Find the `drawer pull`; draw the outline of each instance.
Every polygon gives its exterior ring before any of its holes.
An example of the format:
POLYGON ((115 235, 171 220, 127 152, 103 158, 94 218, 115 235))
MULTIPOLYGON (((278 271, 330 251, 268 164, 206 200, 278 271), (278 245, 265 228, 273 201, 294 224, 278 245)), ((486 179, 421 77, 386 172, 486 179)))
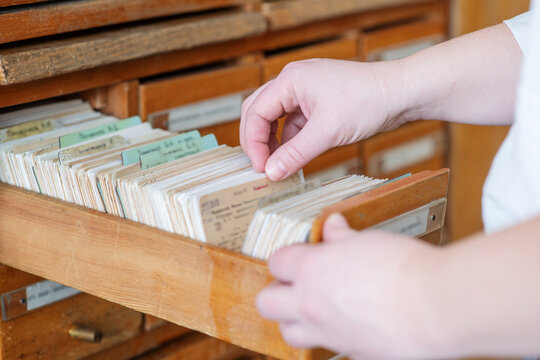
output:
POLYGON ((102 338, 102 331, 100 330, 93 329, 76 326, 74 326, 69 329, 69 334, 72 339, 80 340, 81 341, 93 343, 97 343, 101 342, 102 338))

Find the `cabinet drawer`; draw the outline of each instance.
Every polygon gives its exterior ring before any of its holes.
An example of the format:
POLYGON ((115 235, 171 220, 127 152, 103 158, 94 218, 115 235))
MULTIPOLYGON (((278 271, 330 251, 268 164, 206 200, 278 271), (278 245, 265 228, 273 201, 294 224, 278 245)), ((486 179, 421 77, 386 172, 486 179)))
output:
POLYGON ((446 143, 445 123, 437 121, 416 121, 389 132, 379 134, 360 143, 361 153, 365 174, 369 176, 391 178, 407 172, 415 172, 423 170, 431 170, 443 167, 445 163, 446 143))
POLYGON ((242 101, 251 91, 260 85, 260 64, 244 64, 217 68, 184 75, 174 76, 164 79, 152 81, 141 84, 140 89, 140 100, 141 116, 155 126, 175 131, 184 131, 194 129, 201 129, 201 133, 214 132, 219 142, 231 145, 238 145, 239 121, 242 101))
POLYGON ((223 341, 201 334, 191 334, 180 339, 171 342, 156 350, 144 355, 139 358, 141 360, 225 360, 248 359, 263 359, 256 354, 223 341))
MULTIPOLYGON (((25 313, 20 311, 15 318, 6 319, 10 305, 5 296, 2 297, 2 312, 3 318, 0 324, 0 358, 7 359, 17 358, 64 359, 77 359, 97 352, 134 337, 140 332, 141 320, 141 313, 87 294, 77 294, 35 309, 25 313)), ((40 289, 40 294, 30 295, 28 286, 32 286, 43 279, 2 265, 0 269, 2 276, 2 294, 11 293, 9 300, 17 301, 14 306, 30 305, 30 297, 37 296, 43 300, 47 298, 47 289, 40 289), (27 287, 27 296, 18 296, 20 287, 27 287)))
POLYGON ((386 7, 402 5, 414 3, 422 1, 406 0, 389 0, 367 1, 341 0, 286 0, 268 1, 268 0, 263 3, 262 9, 267 18, 272 30, 277 30, 296 26, 307 23, 366 11, 382 9, 386 7))
POLYGON ((358 54, 358 36, 354 33, 342 38, 330 40, 318 43, 295 47, 294 49, 277 51, 270 53, 265 57, 264 62, 263 77, 265 82, 277 76, 286 65, 291 62, 296 61, 314 58, 329 58, 347 60, 356 58, 358 54))
POLYGON ((160 17, 238 5, 250 4, 252 0, 206 0, 202 1, 170 0, 140 0, 136 1, 128 0, 91 0, 81 1, 71 0, 41 5, 33 4, 46 0, 9 0, 0 2, 0 7, 12 5, 31 4, 33 5, 17 8, 0 14, 0 43, 4 43, 98 27, 160 17))
POLYGON ((303 170, 306 178, 318 178, 323 182, 332 180, 351 174, 360 173, 361 167, 361 160, 359 156, 359 149, 357 143, 332 149, 321 155, 306 165, 303 170))
POLYGON ((378 30, 368 31, 363 34, 363 39, 361 47, 362 59, 369 61, 376 61, 393 60, 405 57, 423 49, 434 45, 444 40, 446 37, 445 25, 442 21, 432 20, 423 20, 402 25, 386 27, 378 30))
MULTIPOLYGON (((311 352, 292 348, 281 339, 277 324, 260 318, 255 306, 255 296, 272 280, 265 262, 241 254, 216 247, 110 215, 101 213, 2 184, 0 184, 0 245, 0 261, 4 263, 121 304, 256 352, 283 359, 308 359, 311 352), (20 228, 33 228, 34 235, 21 235, 20 228)), ((341 211, 354 229, 363 229, 393 221, 403 223, 403 219, 418 221, 416 211, 421 209, 425 222, 418 235, 435 243, 439 243, 447 191, 448 171, 424 172, 386 184, 338 203, 325 209, 314 223, 310 241, 320 241, 324 220, 332 213, 341 211), (430 216, 434 202, 439 210, 436 216, 430 216)))
POLYGON ((123 62, 195 47, 249 37, 264 33, 266 29, 264 18, 260 13, 252 12, 225 11, 202 15, 169 20, 163 20, 131 26, 123 26, 119 28, 95 31, 89 34, 68 37, 56 40, 41 41, 36 44, 17 45, 0 49, 0 85, 8 85, 32 81, 123 62))

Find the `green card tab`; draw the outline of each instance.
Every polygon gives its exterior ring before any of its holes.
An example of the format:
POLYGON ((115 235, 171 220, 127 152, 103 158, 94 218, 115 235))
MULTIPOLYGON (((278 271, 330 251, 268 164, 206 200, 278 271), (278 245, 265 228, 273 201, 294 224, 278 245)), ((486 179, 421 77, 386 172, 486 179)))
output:
POLYGON ((134 126, 141 124, 141 118, 138 116, 122 120, 109 124, 100 126, 74 133, 62 136, 59 139, 59 144, 60 148, 64 148, 70 146, 86 141, 125 129, 134 126))
POLYGON ((172 147, 168 148, 161 152, 154 152, 140 156, 141 169, 144 170, 166 163, 191 155, 214 148, 218 146, 217 140, 213 134, 212 134, 199 138, 193 139, 193 141, 176 145, 172 147))
POLYGON ((177 145, 182 144, 189 142, 193 142, 194 139, 201 137, 198 130, 194 130, 189 132, 183 133, 176 136, 172 137, 162 140, 150 143, 133 149, 122 152, 123 165, 128 165, 140 162, 140 157, 151 153, 158 152, 163 152, 167 149, 171 148, 177 145))

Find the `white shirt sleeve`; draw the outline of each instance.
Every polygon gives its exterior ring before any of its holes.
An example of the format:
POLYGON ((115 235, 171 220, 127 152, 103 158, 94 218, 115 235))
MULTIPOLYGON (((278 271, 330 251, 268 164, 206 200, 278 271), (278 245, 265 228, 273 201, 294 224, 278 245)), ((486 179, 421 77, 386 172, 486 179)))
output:
POLYGON ((512 32, 522 51, 526 54, 527 45, 529 40, 530 26, 532 14, 530 13, 533 11, 529 11, 513 18, 505 21, 504 22, 512 32))

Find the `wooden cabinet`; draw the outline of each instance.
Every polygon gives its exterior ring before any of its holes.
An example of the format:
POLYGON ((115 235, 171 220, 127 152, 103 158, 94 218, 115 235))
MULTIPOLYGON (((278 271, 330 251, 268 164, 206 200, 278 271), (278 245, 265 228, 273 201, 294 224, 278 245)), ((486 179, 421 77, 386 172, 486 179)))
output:
MULTIPOLYGON (((288 62, 315 57, 378 60, 395 50, 446 36, 447 0, 301 0, 279 1, 245 0, 137 0, 92 0, 78 1, 0 0, 0 111, 40 100, 48 101, 58 97, 84 97, 95 108, 122 118, 138 115, 157 126, 180 131, 199 128, 202 134, 214 133, 221 144, 238 145, 238 112, 243 97, 277 74, 288 62)), ((315 359, 320 354, 291 348, 282 340, 276 324, 262 319, 255 310, 254 297, 272 279, 264 262, 104 214, 0 184, 0 262, 18 269, 2 266, 0 280, 1 295, 43 280, 30 272, 86 292, 1 322, 0 351, 5 360, 20 357, 111 359, 261 359, 267 356, 284 359, 315 359), (89 343, 69 336, 70 328, 77 338, 102 333, 100 343, 89 343)), ((424 239, 438 244, 443 223, 448 174, 444 171, 414 175, 342 203, 322 214, 311 236, 320 239, 320 228, 328 212, 342 211, 359 230, 420 210, 426 217, 424 239)), ((352 145, 327 152, 304 168, 306 175, 331 178, 374 166, 379 175, 384 152, 413 140, 408 134, 423 135, 409 128, 371 140, 361 146, 352 145)))

